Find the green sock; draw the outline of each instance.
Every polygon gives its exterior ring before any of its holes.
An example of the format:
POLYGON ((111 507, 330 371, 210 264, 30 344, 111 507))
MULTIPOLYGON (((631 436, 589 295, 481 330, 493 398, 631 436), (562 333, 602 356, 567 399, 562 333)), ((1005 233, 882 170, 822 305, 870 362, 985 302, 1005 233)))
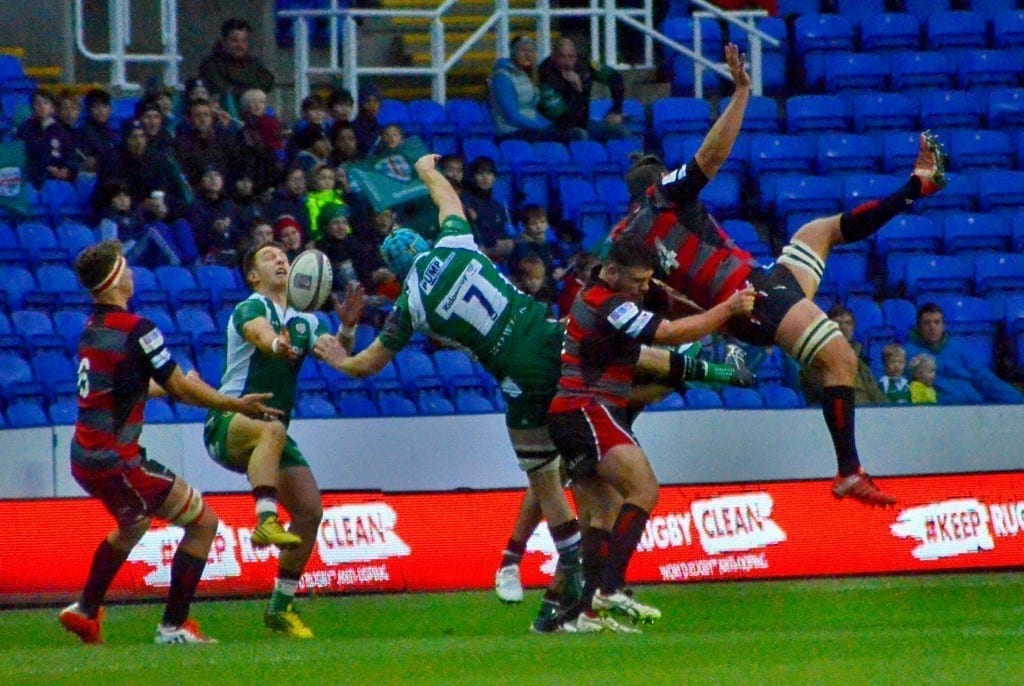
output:
POLYGON ((298 584, 298 580, 288 579, 283 579, 279 577, 275 582, 275 586, 269 604, 268 611, 273 612, 282 612, 287 610, 293 603, 298 584))
POLYGON ((703 379, 707 381, 719 383, 730 383, 736 375, 737 369, 731 365, 715 363, 705 363, 706 367, 703 379))

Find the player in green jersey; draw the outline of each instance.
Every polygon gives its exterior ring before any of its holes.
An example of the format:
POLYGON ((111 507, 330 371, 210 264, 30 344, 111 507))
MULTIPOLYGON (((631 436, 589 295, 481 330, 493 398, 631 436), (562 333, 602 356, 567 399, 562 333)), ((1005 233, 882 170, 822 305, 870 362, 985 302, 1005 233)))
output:
POLYGON ((256 504, 258 523, 251 535, 253 546, 277 545, 281 550, 278 573, 272 597, 263 617, 267 628, 298 638, 312 638, 312 633, 292 607, 297 585, 313 548, 322 515, 320 492, 308 463, 286 431, 295 401, 296 384, 302 362, 317 342, 328 338, 351 349, 354 328, 361 312, 362 291, 353 285, 339 311, 344 316, 337 337, 331 335, 314 314, 296 311, 287 304, 288 259, 281 245, 267 242, 247 252, 243 264, 244 277, 254 292, 235 307, 227 327, 226 364, 219 391, 235 396, 253 392, 273 392, 270 404, 284 413, 281 421, 258 422, 236 413, 209 411, 203 433, 208 452, 219 465, 247 475, 256 504), (278 520, 278 498, 292 519, 287 531, 278 520))

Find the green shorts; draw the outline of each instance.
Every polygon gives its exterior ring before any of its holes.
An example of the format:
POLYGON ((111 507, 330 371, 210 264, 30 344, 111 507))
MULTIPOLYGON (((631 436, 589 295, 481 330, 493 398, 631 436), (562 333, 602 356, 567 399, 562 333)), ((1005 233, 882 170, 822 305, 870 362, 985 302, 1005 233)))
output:
MULTIPOLYGON (((235 414, 234 412, 221 412, 212 410, 208 412, 204 427, 204 442, 208 453, 215 462, 234 472, 245 474, 247 469, 243 466, 231 463, 227 457, 227 438, 229 425, 235 414)), ((302 467, 309 468, 309 465, 295 442, 290 436, 286 436, 286 443, 280 459, 280 468, 302 467)))
POLYGON ((500 381, 502 395, 506 406, 506 426, 511 429, 531 429, 546 426, 548 422, 547 416, 550 403, 555 394, 560 374, 561 363, 560 359, 564 328, 557 322, 548 321, 528 338, 517 342, 516 349, 522 352, 510 366, 513 371, 500 381))

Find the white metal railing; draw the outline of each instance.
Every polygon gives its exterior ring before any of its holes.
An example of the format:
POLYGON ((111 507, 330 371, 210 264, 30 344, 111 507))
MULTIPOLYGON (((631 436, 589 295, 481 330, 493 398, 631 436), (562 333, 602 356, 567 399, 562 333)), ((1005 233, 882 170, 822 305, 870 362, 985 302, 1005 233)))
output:
POLYGON ((177 0, 160 0, 160 33, 163 53, 146 54, 142 53, 134 54, 127 50, 132 41, 131 30, 131 0, 108 0, 108 15, 109 53, 98 53, 90 50, 85 41, 85 21, 84 0, 75 0, 75 37, 78 50, 86 58, 94 61, 110 63, 110 85, 123 90, 137 90, 141 85, 127 80, 127 66, 131 63, 164 63, 163 81, 166 85, 179 86, 179 64, 182 58, 178 51, 178 33, 177 0))
POLYGON ((709 69, 730 80, 730 73, 723 61, 710 59, 701 53, 699 17, 713 17, 724 20, 749 33, 751 46, 750 63, 753 93, 761 95, 762 42, 778 46, 778 40, 755 27, 756 18, 768 15, 763 11, 726 12, 703 0, 690 0, 703 10, 695 13, 694 44, 691 48, 664 35, 653 27, 653 0, 644 0, 643 7, 619 9, 615 0, 590 0, 589 7, 571 8, 552 8, 549 0, 538 0, 532 8, 510 8, 507 0, 494 0, 494 10, 469 37, 450 54, 446 55, 445 28, 444 19, 457 0, 445 0, 435 9, 395 9, 381 10, 339 7, 339 0, 331 0, 330 9, 296 9, 278 12, 279 17, 293 20, 295 40, 294 55, 296 106, 310 92, 310 77, 320 75, 341 75, 344 85, 358 102, 358 81, 361 76, 427 76, 431 78, 433 99, 443 104, 446 99, 446 75, 492 28, 496 33, 496 57, 507 57, 509 53, 509 18, 516 16, 535 17, 537 22, 537 41, 540 58, 547 57, 551 48, 551 19, 562 17, 585 17, 589 19, 591 44, 595 55, 603 55, 605 64, 618 68, 629 66, 653 67, 655 41, 693 60, 695 72, 695 95, 703 98, 702 71, 709 69), (359 63, 359 36, 357 20, 367 18, 400 18, 429 18, 430 66, 372 66, 359 63), (644 62, 638 65, 621 63, 618 52, 618 28, 620 23, 635 29, 644 36, 644 62), (308 21, 314 18, 328 18, 331 26, 326 65, 316 66, 311 64, 308 21), (339 56, 338 25, 341 21, 341 51, 339 56))

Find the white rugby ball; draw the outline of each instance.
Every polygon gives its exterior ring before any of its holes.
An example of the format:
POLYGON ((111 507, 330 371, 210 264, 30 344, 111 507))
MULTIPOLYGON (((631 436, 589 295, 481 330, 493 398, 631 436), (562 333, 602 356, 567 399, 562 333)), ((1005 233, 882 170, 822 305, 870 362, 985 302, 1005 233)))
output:
POLYGON ((295 309, 305 312, 316 311, 322 307, 331 293, 333 274, 331 263, 325 254, 319 250, 311 249, 298 254, 291 263, 287 286, 287 296, 289 304, 295 309))

